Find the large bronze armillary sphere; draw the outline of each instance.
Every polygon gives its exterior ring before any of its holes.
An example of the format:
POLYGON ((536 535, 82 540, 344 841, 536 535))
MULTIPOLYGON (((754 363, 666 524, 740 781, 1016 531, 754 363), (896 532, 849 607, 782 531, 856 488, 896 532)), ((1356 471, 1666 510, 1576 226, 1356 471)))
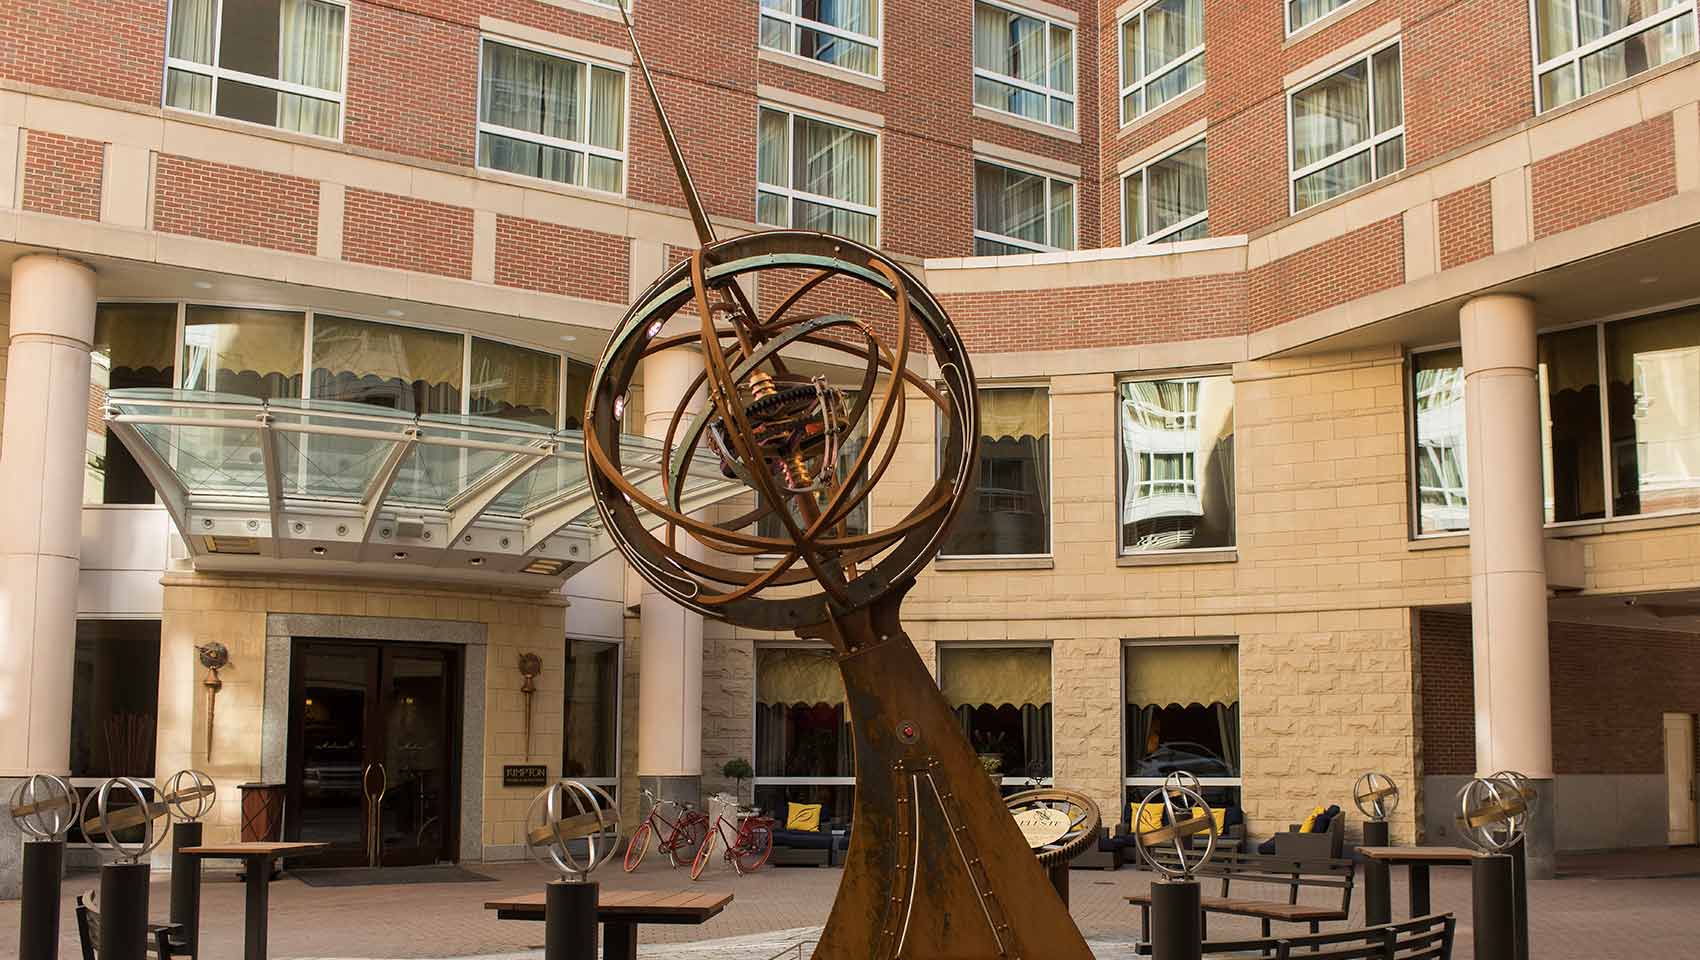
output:
MULTIPOLYGON (((588 468, 599 516, 627 559, 649 583, 681 605, 733 624, 828 641, 837 655, 853 719, 856 771, 855 821, 843 880, 816 953, 817 960, 983 959, 1090 960, 1091 953, 980 764, 898 619, 901 599, 933 556, 975 479, 980 418, 974 378, 965 350, 942 307, 912 274, 876 250, 846 239, 805 231, 766 231, 719 241, 709 223, 628 20, 628 31, 700 239, 700 248, 649 286, 614 332, 591 381, 584 434, 588 468), (623 475, 619 442, 628 394, 646 358, 674 349, 701 353, 704 367, 671 417, 658 487, 634 484, 623 475), (937 411, 939 471, 913 506, 883 529, 851 533, 846 520, 882 480, 898 450, 911 401, 937 411), (754 494, 754 509, 717 522, 692 516, 689 465, 699 451, 718 455, 724 473, 743 481, 754 494), (881 327, 845 312, 807 312, 808 297, 840 296, 848 283, 868 286, 895 309, 881 327), (861 377, 850 390, 795 371, 798 351, 843 358, 861 377), (801 280, 764 316, 738 283, 760 274, 765 284, 801 280), (938 388, 907 368, 918 328, 944 382, 938 388), (852 432, 864 424, 867 438, 854 458, 840 457, 852 432), (756 522, 771 517, 779 522, 779 536, 758 536, 756 522)), ((882 516, 901 510, 882 501, 882 516)))

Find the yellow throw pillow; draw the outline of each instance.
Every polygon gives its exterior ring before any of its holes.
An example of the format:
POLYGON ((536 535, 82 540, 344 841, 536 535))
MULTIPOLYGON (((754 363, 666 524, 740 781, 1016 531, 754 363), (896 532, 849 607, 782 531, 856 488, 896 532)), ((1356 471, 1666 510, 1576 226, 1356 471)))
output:
POLYGON ((1310 833, 1315 832, 1315 824, 1317 820, 1325 811, 1325 807, 1317 806, 1312 811, 1299 826, 1299 833, 1310 833))
MULTIPOLYGON (((1217 835, 1220 835, 1225 830, 1225 818, 1226 810, 1223 808, 1212 808, 1211 812, 1216 828, 1217 835)), ((1194 818, 1203 816, 1203 808, 1199 807, 1193 807, 1191 813, 1194 818)))
POLYGON ((1130 804, 1130 823, 1134 824, 1133 830, 1137 833, 1141 833, 1157 829, 1162 826, 1163 808, 1162 804, 1130 804))
POLYGON ((820 828, 820 820, 823 807, 819 804, 809 804, 787 803, 787 812, 786 829, 792 831, 818 832, 820 828))

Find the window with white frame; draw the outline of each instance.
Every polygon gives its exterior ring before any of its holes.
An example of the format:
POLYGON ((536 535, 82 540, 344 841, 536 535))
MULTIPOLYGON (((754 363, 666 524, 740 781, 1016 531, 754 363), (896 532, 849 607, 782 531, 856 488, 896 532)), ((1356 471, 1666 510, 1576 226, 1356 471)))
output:
POLYGON ((872 245, 878 239, 878 138, 874 133, 782 109, 764 106, 759 107, 757 221, 766 225, 822 231, 872 245))
POLYGON ((759 43, 761 47, 796 55, 871 76, 877 76, 880 71, 880 0, 761 0, 759 43))
POLYGON ((1291 34, 1299 31, 1355 1, 1353 0, 1286 0, 1287 33, 1291 34))
POLYGON ((1292 198, 1292 209, 1295 213, 1391 174, 1404 167, 1404 138, 1400 44, 1396 40, 1358 57, 1324 77, 1289 92, 1292 198))
POLYGON ((987 256, 1070 249, 1076 246, 1075 186, 1073 182, 985 160, 975 162, 975 255, 987 256))
POLYGON ((172 0, 168 32, 164 105, 329 138, 340 138, 344 100, 347 0, 172 0))
POLYGON ((998 386, 979 388, 980 423, 978 483, 946 535, 940 553, 944 556, 1045 555, 1051 551, 1051 521, 1050 398, 1048 386, 998 386))
POLYGON ((786 818, 789 804, 822 804, 821 823, 847 824, 853 813, 855 763, 854 742, 843 682, 833 651, 825 645, 794 642, 760 643, 755 650, 754 755, 754 804, 779 820, 786 818))
POLYGON ((1121 120, 1123 125, 1204 83, 1204 57, 1205 37, 1203 0, 1158 0, 1122 19, 1119 30, 1120 60, 1121 120))
POLYGON ((1125 175, 1123 179, 1122 202, 1123 243, 1192 240, 1208 236, 1206 142, 1201 138, 1125 175))
POLYGON ((939 687, 963 734, 973 746, 987 772, 1000 778, 1005 788, 1023 789, 1033 781, 1047 781, 1052 775, 1052 742, 1053 708, 1052 651, 1048 644, 1006 643, 986 644, 942 643, 937 646, 939 687))
POLYGON ((627 76, 623 70, 488 39, 483 41, 479 114, 478 155, 482 167, 614 193, 623 193, 626 163, 626 130, 627 76))
POLYGON ((1075 35, 1073 26, 1013 7, 981 0, 975 4, 974 52, 975 104, 989 109, 1072 130, 1076 125, 1075 35))
POLYGON ((1533 0, 1537 112, 1551 109, 1696 51, 1696 3, 1692 0, 1533 0))
POLYGON ((1233 547, 1236 541, 1234 385, 1229 375, 1126 380, 1118 385, 1118 431, 1121 459, 1120 540, 1123 553, 1233 547))
POLYGON ((1130 802, 1137 803, 1172 772, 1185 771, 1197 777, 1212 807, 1235 806, 1241 781, 1239 645, 1235 638, 1137 641, 1124 643, 1124 739, 1125 773, 1130 802))

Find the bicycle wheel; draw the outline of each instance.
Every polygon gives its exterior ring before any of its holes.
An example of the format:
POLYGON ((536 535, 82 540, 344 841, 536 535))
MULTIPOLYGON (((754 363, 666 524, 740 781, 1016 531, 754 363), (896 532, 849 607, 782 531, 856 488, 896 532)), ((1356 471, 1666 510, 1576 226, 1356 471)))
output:
POLYGON ((761 868, 770 857, 773 843, 772 821, 762 818, 748 823, 741 832, 733 859, 734 866, 740 875, 746 874, 761 868))
POLYGON ((707 864, 712 853, 717 833, 712 830, 701 844, 693 861, 690 874, 691 879, 695 881, 699 879, 707 864))
POLYGON ((706 815, 696 811, 689 811, 684 814, 675 826, 667 845, 668 855, 674 867, 681 867, 694 862, 697 853, 709 832, 709 823, 706 815))
POLYGON ((650 821, 645 820, 635 831, 629 843, 624 859, 624 868, 627 873, 634 871, 645 856, 653 831, 650 821))

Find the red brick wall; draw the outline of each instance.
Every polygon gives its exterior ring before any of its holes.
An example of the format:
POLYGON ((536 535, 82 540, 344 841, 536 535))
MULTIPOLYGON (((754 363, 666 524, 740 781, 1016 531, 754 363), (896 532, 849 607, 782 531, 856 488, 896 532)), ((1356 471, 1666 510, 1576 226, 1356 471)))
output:
POLYGON ((30 130, 27 138, 23 201, 23 209, 89 220, 98 220, 100 215, 105 146, 104 142, 30 130))
POLYGON ((628 295, 630 244, 624 237, 525 219, 502 216, 497 219, 495 278, 497 284, 595 300, 624 303, 628 295))
POLYGON ((0 4, 0 79, 41 85, 152 105, 160 103, 167 6, 163 0, 7 0, 0 4))
POLYGON ((154 227, 159 231, 306 254, 316 253, 319 204, 319 184, 311 180, 166 154, 158 155, 155 174, 154 227))
POLYGON ((345 140, 350 144, 459 165, 472 166, 474 159, 479 63, 477 28, 401 12, 385 4, 359 2, 352 4, 350 16, 345 140))
POLYGON ((1248 286, 1244 273, 1061 290, 1032 290, 940 297, 969 350, 992 352, 1075 348, 1189 340, 1228 336, 1245 332, 1248 286))
MULTIPOLYGON (((1554 764, 1556 774, 1657 774, 1663 772, 1662 713, 1700 713, 1700 636, 1675 632, 1554 621, 1550 626, 1550 655, 1554 764)), ((1424 610, 1419 617, 1424 773, 1468 775, 1475 772, 1473 677, 1470 614, 1424 610)))
POLYGON ((1249 271, 1250 330, 1258 331, 1404 283, 1403 220, 1396 215, 1249 271))
POLYGON ((350 187, 346 192, 343 255, 348 261, 467 279, 471 276, 473 233, 473 210, 466 208, 350 187))
POLYGON ((1666 114, 1615 134, 1603 137, 1535 163, 1531 172, 1535 238, 1539 239, 1674 195, 1676 191, 1674 128, 1671 116, 1666 114))
POLYGON ((1485 182, 1441 197, 1437 200, 1440 265, 1442 269, 1448 269, 1492 255, 1493 245, 1491 183, 1485 182))

